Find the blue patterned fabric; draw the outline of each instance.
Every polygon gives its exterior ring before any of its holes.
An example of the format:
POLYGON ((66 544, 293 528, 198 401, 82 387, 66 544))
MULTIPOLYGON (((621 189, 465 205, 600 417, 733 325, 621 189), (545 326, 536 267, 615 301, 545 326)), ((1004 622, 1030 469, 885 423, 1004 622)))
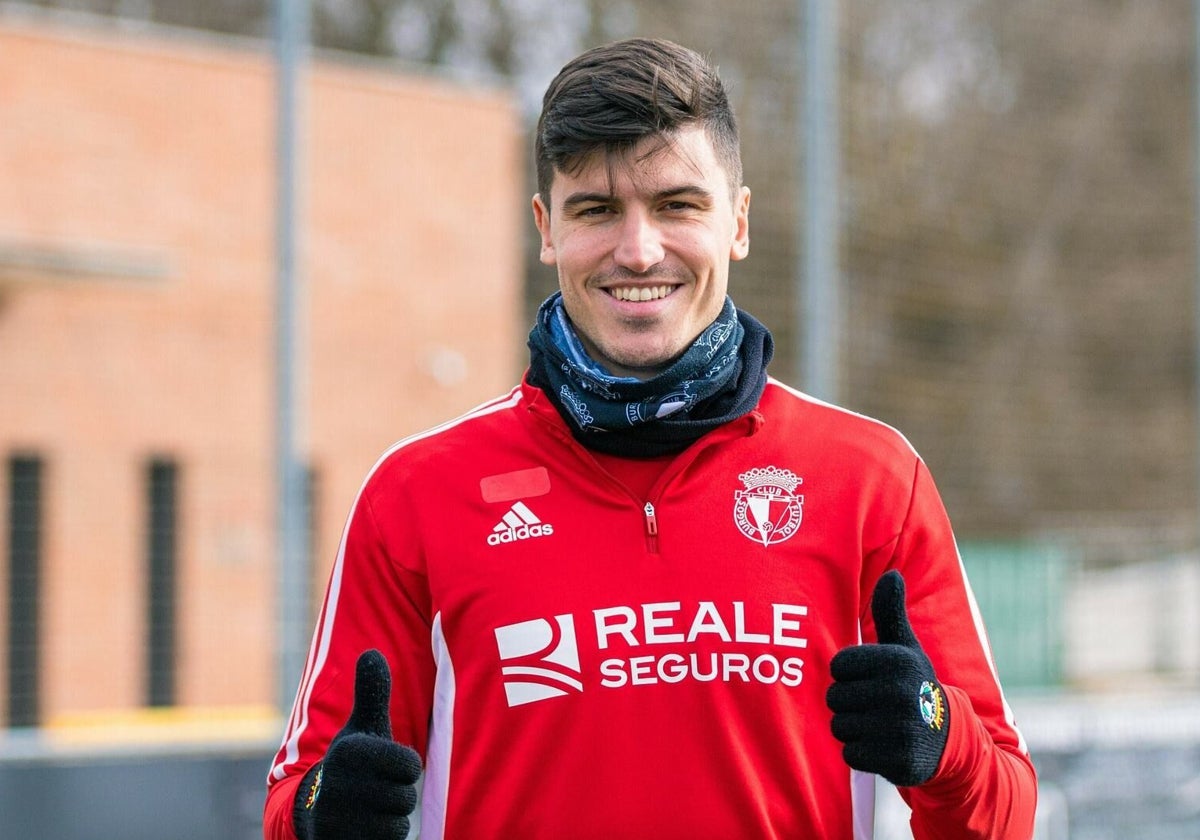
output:
POLYGON ((649 381, 613 375, 588 355, 567 316, 560 291, 547 299, 540 307, 528 341, 531 352, 530 381, 546 392, 582 444, 605 453, 633 457, 652 457, 681 451, 707 431, 746 413, 756 405, 766 382, 765 368, 774 348, 767 328, 745 313, 738 311, 728 296, 720 313, 675 363, 649 381))

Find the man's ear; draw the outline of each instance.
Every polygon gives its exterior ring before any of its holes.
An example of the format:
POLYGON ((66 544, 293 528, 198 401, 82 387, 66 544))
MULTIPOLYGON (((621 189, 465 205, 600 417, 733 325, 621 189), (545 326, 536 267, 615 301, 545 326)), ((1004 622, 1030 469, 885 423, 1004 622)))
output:
POLYGON ((551 236, 550 210, 543 201, 540 194, 535 194, 532 199, 532 206, 535 224, 541 237, 540 261, 547 265, 556 265, 556 255, 551 236))
POLYGON ((748 218, 751 195, 749 187, 743 185, 739 190, 735 201, 734 208, 735 215, 733 237, 731 245, 730 257, 733 261, 743 259, 748 255, 750 246, 749 235, 749 218, 748 218))

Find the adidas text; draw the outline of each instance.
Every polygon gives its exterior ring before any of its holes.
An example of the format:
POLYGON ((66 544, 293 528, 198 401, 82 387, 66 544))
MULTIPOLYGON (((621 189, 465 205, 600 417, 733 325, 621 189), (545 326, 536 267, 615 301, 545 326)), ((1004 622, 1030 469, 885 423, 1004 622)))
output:
POLYGON ((489 545, 498 545, 537 537, 550 536, 553 532, 553 526, 549 524, 536 524, 532 525, 524 525, 514 528, 509 528, 503 531, 491 533, 486 540, 489 545))

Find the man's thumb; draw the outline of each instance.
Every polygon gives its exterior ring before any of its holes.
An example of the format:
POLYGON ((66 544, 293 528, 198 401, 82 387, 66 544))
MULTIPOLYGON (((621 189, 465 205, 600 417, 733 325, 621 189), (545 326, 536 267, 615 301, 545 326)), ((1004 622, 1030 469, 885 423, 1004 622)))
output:
POLYGON ((357 661, 353 708, 346 729, 391 739, 391 730, 389 710, 390 688, 390 671, 386 660, 379 651, 372 649, 362 653, 357 661))
POLYGON ((907 617, 905 601, 905 587, 903 579, 899 571, 893 569, 882 575, 875 586, 872 599, 872 613, 876 629, 878 642, 882 644, 895 644, 919 649, 920 645, 914 634, 907 617))

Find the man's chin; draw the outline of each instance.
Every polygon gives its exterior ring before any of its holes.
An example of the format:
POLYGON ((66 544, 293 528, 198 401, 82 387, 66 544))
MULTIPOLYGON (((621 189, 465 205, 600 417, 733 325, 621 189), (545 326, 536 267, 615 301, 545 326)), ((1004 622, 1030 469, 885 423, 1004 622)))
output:
POLYGON ((658 375, 673 363, 681 354, 668 352, 660 349, 649 349, 643 352, 632 352, 625 350, 619 353, 605 356, 598 361, 614 375, 632 377, 644 381, 658 375))

